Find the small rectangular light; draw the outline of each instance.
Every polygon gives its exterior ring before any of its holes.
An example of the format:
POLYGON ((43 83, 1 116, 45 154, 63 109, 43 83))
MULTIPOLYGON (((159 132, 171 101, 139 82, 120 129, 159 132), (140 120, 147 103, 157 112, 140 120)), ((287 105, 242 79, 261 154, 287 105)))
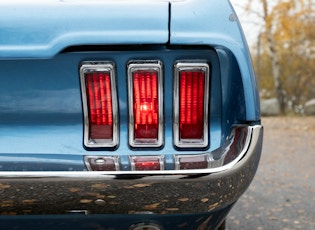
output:
POLYGON ((175 169, 178 170, 199 169, 204 169, 208 168, 209 162, 207 153, 202 155, 176 155, 175 158, 175 169))
POLYGON ((208 112, 209 90, 209 65, 206 63, 182 62, 177 62, 175 65, 174 75, 175 73, 174 94, 174 145, 180 148, 202 148, 208 146, 208 112))
POLYGON ((159 61, 131 61, 128 65, 128 78, 129 100, 129 144, 133 147, 160 147, 163 143, 163 106, 162 83, 162 63, 159 61))
POLYGON ((131 169, 134 171, 141 171, 160 170, 164 170, 164 156, 131 156, 130 159, 131 165, 131 169))
POLYGON ((86 165, 88 170, 91 171, 119 171, 119 166, 118 157, 104 156, 85 156, 84 159, 86 165))
POLYGON ((80 74, 83 104, 85 125, 84 128, 84 143, 86 147, 115 147, 118 143, 118 132, 117 99, 115 77, 114 64, 110 62, 100 62, 96 63, 90 62, 84 62, 80 69, 80 74))

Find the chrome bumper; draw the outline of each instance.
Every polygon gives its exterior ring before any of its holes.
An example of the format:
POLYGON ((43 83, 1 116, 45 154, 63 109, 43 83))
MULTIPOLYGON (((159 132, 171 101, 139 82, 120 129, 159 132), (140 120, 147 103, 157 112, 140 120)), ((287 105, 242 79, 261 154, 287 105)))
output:
POLYGON ((196 170, 182 170, 115 172, 0 172, 0 214, 10 215, 23 214, 60 214, 73 213, 96 214, 126 214, 149 213, 165 214, 176 213, 206 213, 224 207, 233 203, 245 192, 252 180, 257 169, 261 153, 263 130, 261 126, 246 126, 246 143, 237 143, 240 153, 236 158, 231 144, 225 146, 225 163, 221 161, 222 166, 196 170))

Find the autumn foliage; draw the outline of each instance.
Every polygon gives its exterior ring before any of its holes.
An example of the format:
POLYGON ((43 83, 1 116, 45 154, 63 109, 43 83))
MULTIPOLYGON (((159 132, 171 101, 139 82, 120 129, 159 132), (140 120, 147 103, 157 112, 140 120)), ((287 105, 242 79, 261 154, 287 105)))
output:
MULTIPOLYGON (((252 52, 255 65, 256 72, 259 76, 259 83, 262 94, 262 97, 277 97, 279 102, 282 113, 292 112, 300 112, 303 108, 304 103, 308 100, 315 98, 315 0, 279 0, 271 8, 270 1, 264 0, 255 0, 260 3, 261 9, 255 9, 257 14, 262 18, 264 22, 260 38, 260 43, 254 49, 260 52, 252 52)), ((247 11, 253 11, 253 0, 249 0, 247 7, 247 11)))

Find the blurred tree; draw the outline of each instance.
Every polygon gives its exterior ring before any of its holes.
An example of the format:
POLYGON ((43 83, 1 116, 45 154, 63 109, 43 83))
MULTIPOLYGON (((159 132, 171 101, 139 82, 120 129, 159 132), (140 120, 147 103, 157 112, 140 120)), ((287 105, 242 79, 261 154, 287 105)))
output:
MULTIPOLYGON (((305 103, 305 101, 315 96, 315 80, 314 76, 315 70, 315 13, 314 0, 288 0, 284 1, 278 0, 274 6, 270 8, 269 1, 265 0, 258 0, 262 8, 261 11, 256 12, 264 21, 263 33, 260 36, 261 41, 260 52, 257 52, 260 56, 259 72, 261 76, 260 79, 260 87, 269 90, 274 88, 274 92, 279 102, 280 108, 282 113, 286 113, 286 106, 289 105, 293 108, 298 108, 305 103)), ((253 11, 251 8, 254 0, 248 0, 247 11, 253 11)))

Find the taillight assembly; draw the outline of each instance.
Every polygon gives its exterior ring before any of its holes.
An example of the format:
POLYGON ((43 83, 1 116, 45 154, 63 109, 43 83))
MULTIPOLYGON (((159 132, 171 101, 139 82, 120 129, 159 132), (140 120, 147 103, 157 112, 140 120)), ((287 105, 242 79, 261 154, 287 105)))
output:
POLYGON ((180 148, 203 148, 208 146, 208 120, 209 86, 209 65, 205 63, 177 62, 174 67, 175 80, 174 85, 174 124, 173 128, 174 134, 174 145, 180 148))
POLYGON ((80 74, 81 84, 84 115, 84 145, 87 147, 115 147, 118 143, 118 124, 117 103, 117 99, 114 64, 110 62, 99 62, 95 63, 91 62, 84 62, 80 69, 80 74))
POLYGON ((133 147, 160 147, 163 143, 163 95, 162 87, 163 83, 162 70, 162 63, 159 61, 133 61, 128 63, 128 81, 129 103, 129 145, 133 147))

